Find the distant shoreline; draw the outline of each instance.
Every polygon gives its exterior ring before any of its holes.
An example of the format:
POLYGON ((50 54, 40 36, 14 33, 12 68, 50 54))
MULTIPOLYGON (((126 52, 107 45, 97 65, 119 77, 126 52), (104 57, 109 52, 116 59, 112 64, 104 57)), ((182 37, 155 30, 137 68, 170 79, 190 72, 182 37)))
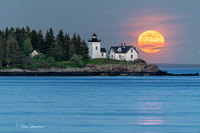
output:
POLYGON ((155 64, 160 68, 200 68, 200 64, 171 64, 157 63, 153 63, 155 64))

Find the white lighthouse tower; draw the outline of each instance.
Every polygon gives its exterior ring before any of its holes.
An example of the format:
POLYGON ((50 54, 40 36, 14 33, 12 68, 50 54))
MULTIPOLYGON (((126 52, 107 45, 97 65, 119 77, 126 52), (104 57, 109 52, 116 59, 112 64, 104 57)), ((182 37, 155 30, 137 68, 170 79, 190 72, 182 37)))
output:
POLYGON ((97 35, 95 33, 92 35, 92 39, 87 40, 89 41, 88 47, 89 51, 89 56, 92 58, 101 58, 101 45, 100 47, 101 43, 100 45, 101 40, 97 39, 97 35))

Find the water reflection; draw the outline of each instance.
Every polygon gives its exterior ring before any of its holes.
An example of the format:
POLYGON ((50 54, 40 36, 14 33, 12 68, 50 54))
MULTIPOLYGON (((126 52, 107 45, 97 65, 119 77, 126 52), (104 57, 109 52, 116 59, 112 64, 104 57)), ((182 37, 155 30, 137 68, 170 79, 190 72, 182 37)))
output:
POLYGON ((152 98, 145 99, 147 98, 140 98, 139 101, 138 110, 141 115, 142 113, 144 117, 138 117, 137 120, 137 124, 142 125, 162 125, 164 122, 162 117, 159 116, 162 114, 162 102, 159 102, 159 100, 155 98, 151 99, 152 98))
POLYGON ((162 118, 154 117, 139 117, 138 122, 139 125, 162 125, 163 124, 163 120, 160 119, 162 118))

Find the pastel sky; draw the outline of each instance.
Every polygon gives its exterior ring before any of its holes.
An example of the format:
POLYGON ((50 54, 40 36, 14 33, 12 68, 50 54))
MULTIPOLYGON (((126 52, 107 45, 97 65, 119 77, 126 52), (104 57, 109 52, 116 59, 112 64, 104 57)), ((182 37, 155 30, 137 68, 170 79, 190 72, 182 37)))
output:
POLYGON ((145 59, 150 63, 167 63, 190 64, 200 64, 200 0, 97 0, 24 0, 0 0, 0 17, 1 21, 0 25, 0 29, 5 29, 6 26, 20 27, 28 25, 33 29, 40 29, 44 32, 50 27, 52 27, 56 34, 61 27, 66 32, 71 34, 76 33, 80 34, 83 39, 87 40, 95 32, 102 41, 102 46, 109 50, 110 46, 118 45, 122 42, 126 42, 129 45, 134 45, 139 52, 139 58, 145 59), (137 44, 137 39, 140 34, 147 30, 155 30, 161 33, 165 38, 165 47, 160 52, 152 54, 141 51, 137 44))

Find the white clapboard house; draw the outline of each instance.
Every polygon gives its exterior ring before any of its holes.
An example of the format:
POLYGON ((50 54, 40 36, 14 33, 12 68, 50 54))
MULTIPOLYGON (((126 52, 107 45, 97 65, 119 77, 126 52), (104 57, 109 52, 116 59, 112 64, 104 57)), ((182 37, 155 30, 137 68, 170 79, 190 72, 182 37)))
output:
POLYGON ((138 52, 135 47, 131 46, 126 46, 126 43, 122 44, 124 43, 121 43, 121 46, 112 46, 109 51, 108 53, 109 57, 109 58, 114 59, 121 60, 132 61, 138 58, 138 52))

